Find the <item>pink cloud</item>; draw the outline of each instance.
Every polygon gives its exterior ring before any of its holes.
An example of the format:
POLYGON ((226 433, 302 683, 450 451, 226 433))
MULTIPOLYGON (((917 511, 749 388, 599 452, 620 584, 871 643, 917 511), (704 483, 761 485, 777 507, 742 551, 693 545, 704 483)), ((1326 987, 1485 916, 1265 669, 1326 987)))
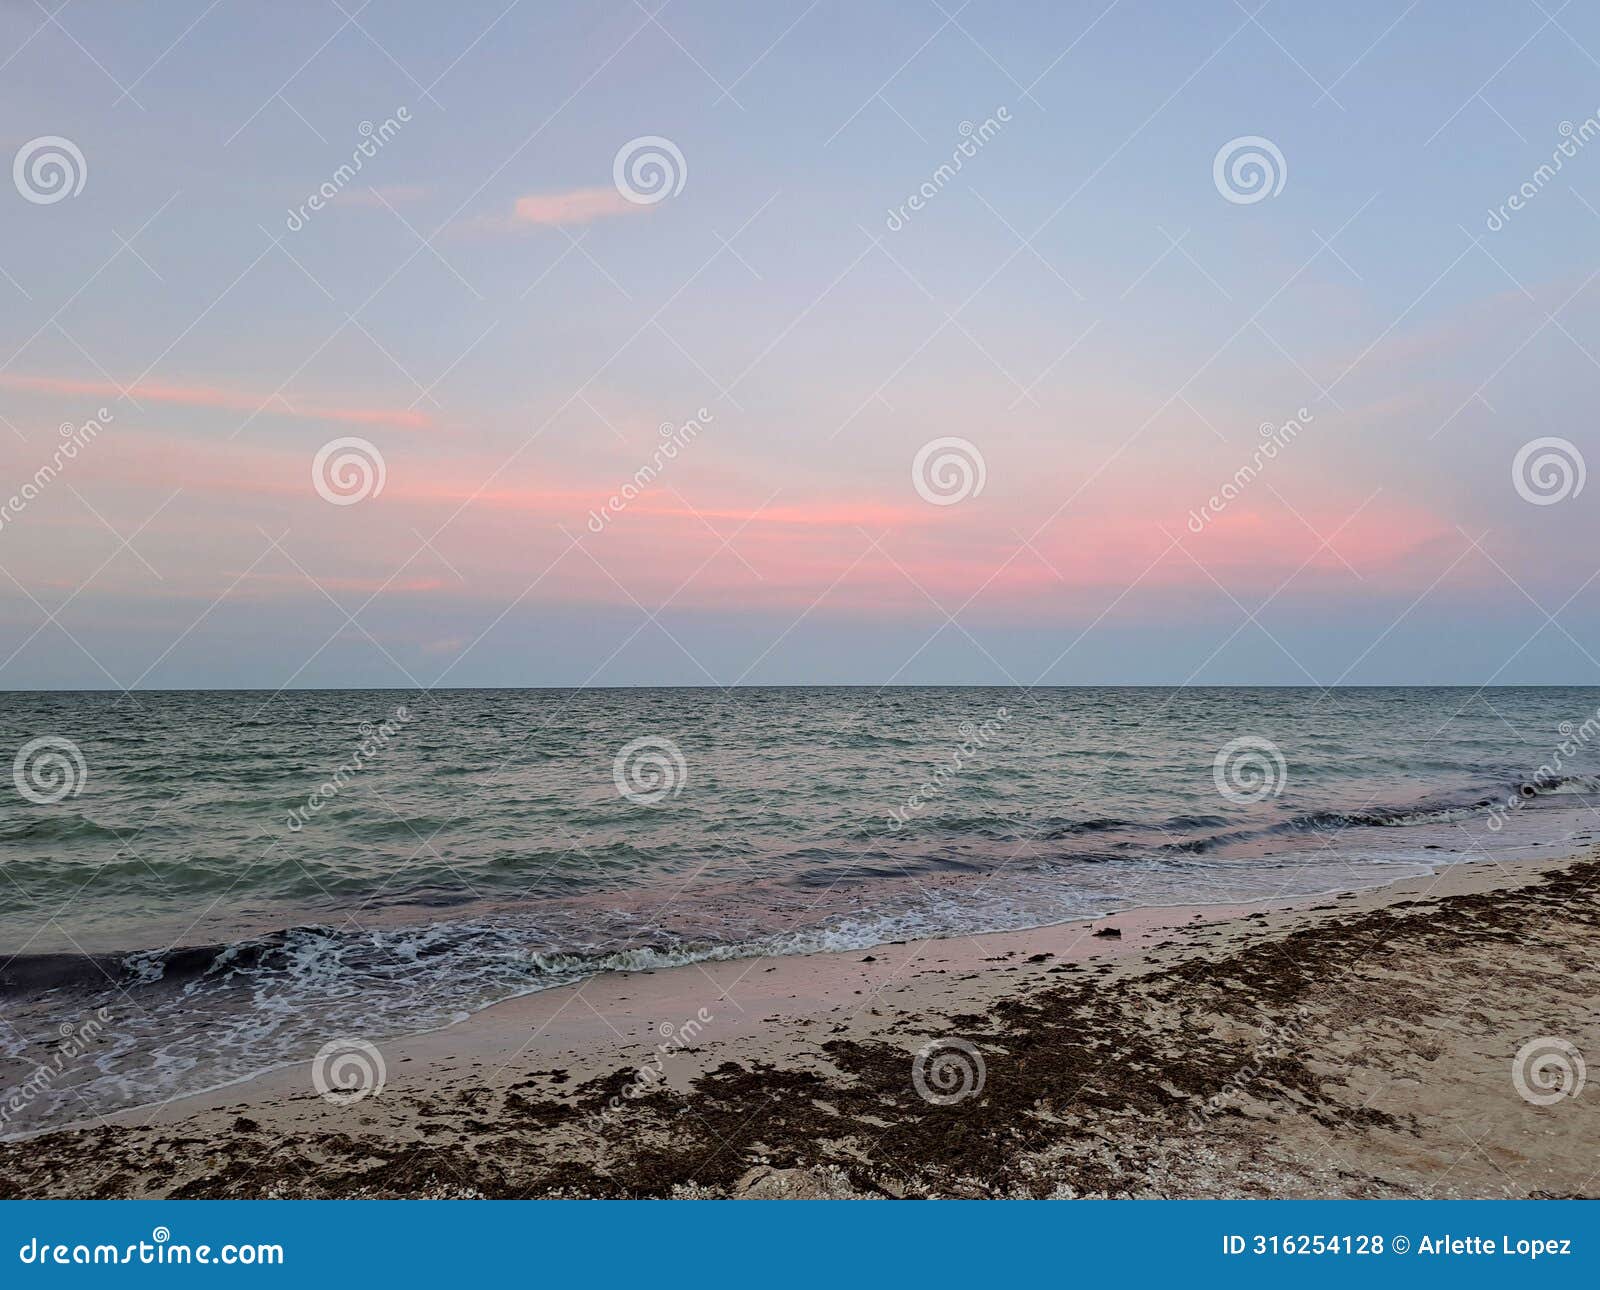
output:
POLYGON ((627 201, 614 187, 578 189, 560 193, 527 195, 518 198, 514 206, 513 225, 550 226, 582 225, 604 217, 641 212, 648 207, 627 201))
POLYGON ((129 397, 138 402, 154 402, 284 415, 297 418, 365 425, 387 425, 410 429, 430 429, 434 423, 426 413, 408 409, 292 405, 279 396, 232 391, 203 386, 184 386, 142 382, 121 389, 113 382, 10 374, 0 374, 0 386, 37 392, 109 398, 129 397))
POLYGON ((1451 541, 1453 531, 1445 521, 1421 509, 1378 501, 1354 517, 1316 506, 1298 515, 1281 508, 1231 510, 1212 519, 1200 536, 1176 527, 1172 531, 1205 567, 1230 586, 1245 582, 1264 587, 1304 566, 1307 572, 1350 573, 1383 581, 1415 574, 1415 561, 1451 541), (1326 547, 1318 534, 1328 537, 1326 547))
MULTIPOLYGON (((383 494, 351 510, 327 506, 311 485, 310 452, 276 442, 214 443, 152 429, 135 436, 105 436, 74 466, 78 486, 115 500, 123 493, 182 487, 185 495, 159 521, 160 530, 186 532, 195 551, 229 550, 238 570, 259 553, 262 532, 291 524, 303 549, 340 553, 312 570, 333 593, 417 596, 440 604, 461 597, 528 597, 532 603, 672 605, 806 610, 810 605, 887 616, 930 613, 929 598, 952 611, 970 602, 974 615, 1026 612, 1048 618, 1101 609, 1132 587, 1130 603, 1168 605, 1238 596, 1253 604, 1279 588, 1359 601, 1385 589, 1426 588, 1455 560, 1462 542, 1446 518, 1417 501, 1384 494, 1362 506, 1358 499, 1297 496, 1299 515, 1265 492, 1238 500, 1195 533, 1184 522, 1194 494, 1186 479, 1141 477, 1062 507, 1050 480, 1001 506, 985 496, 948 509, 899 498, 910 489, 896 481, 880 495, 793 494, 752 506, 749 482, 706 483, 686 470, 678 497, 661 483, 610 516, 598 533, 585 520, 617 483, 591 466, 580 474, 544 466, 502 471, 497 451, 469 445, 441 460, 425 440, 379 439, 389 468, 383 494), (440 546, 447 568, 417 546, 448 521, 440 546), (344 544, 359 529, 359 548, 344 544)), ((268 562, 248 583, 261 596, 300 594, 296 576, 268 562)), ((62 492, 60 520, 98 533, 96 522, 62 492)), ((1447 580, 1456 589, 1482 581, 1484 571, 1464 562, 1447 580)))

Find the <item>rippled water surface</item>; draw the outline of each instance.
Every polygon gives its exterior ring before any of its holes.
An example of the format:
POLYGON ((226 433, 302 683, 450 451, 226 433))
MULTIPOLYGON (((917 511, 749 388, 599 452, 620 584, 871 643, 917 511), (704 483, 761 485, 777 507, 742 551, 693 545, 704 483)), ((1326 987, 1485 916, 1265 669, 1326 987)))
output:
POLYGON ((1136 906, 1305 894, 1374 884, 1457 860, 1574 850, 1596 822, 1600 689, 924 689, 778 688, 719 690, 193 693, 0 695, 0 744, 9 759, 38 739, 65 740, 26 757, 0 799, 0 1090, 27 1085, 0 1125, 1 1136, 206 1086, 309 1055, 330 1035, 382 1036, 445 1024, 498 999, 619 967, 865 946, 909 937, 1025 927, 1136 906))

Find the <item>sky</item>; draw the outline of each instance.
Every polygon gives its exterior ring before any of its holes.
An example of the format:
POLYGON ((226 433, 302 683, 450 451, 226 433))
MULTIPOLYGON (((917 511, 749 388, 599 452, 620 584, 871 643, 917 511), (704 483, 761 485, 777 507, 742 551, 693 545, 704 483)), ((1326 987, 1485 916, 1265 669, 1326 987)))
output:
POLYGON ((985 3, 981 0, 420 4, 411 0, 36 5, 0 4, 0 304, 0 689, 671 684, 1600 684, 1599 484, 1583 488, 1600 379, 1600 10, 1577 4, 1428 0, 985 3))

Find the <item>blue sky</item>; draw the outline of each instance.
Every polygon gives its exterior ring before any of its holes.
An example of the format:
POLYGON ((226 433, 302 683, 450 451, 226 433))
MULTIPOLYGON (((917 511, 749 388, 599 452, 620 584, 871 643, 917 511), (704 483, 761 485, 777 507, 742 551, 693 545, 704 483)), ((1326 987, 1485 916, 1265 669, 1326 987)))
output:
POLYGON ((1600 16, 1580 5, 1396 3, 772 4, 419 5, 174 3, 146 12, 78 0, 51 18, 31 3, 0 7, 4 156, 30 158, 64 138, 80 192, 0 190, 0 491, 24 503, 0 509, 0 687, 839 682, 1594 682, 1594 492, 1523 496, 1512 470, 1523 445, 1550 438, 1569 469, 1591 452, 1600 334, 1593 248, 1600 223, 1600 146, 1583 127, 1600 112, 1600 16), (381 492, 336 505, 313 485, 318 449, 347 437, 384 468, 381 492), (1218 189, 1213 161, 1233 140, 1270 140, 1282 188, 1255 202, 1218 189), (668 140, 675 192, 653 202, 619 192, 613 163, 638 139, 668 140), (983 488, 932 502, 915 486, 919 449, 950 439, 983 488), (106 425, 27 499, 16 494, 103 407, 106 425), (1196 532, 1186 522, 1244 468, 1247 477, 1196 532), (1260 430, 1305 421, 1264 464, 1260 430), (661 427, 699 426, 666 461, 661 427), (367 122, 382 141, 348 178, 367 122), (585 517, 620 499, 599 533, 585 517))

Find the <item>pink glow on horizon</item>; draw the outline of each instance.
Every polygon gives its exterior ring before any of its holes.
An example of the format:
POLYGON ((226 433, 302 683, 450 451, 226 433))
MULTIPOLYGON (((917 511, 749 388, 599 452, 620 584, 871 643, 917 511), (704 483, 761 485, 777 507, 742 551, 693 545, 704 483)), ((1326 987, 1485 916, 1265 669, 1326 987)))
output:
MULTIPOLYGON (((115 498, 179 487, 185 495, 151 525, 148 540, 193 549, 227 549, 237 571, 259 553, 262 533, 283 532, 312 575, 330 591, 415 597, 431 602, 517 596, 538 578, 534 602, 724 608, 730 603, 799 612, 818 602, 873 617, 916 618, 939 610, 1052 618, 1098 610, 1116 595, 1262 599, 1292 578, 1343 597, 1432 582, 1448 564, 1439 547, 1455 538, 1453 526, 1415 499, 1332 500, 1291 488, 1295 508, 1266 494, 1241 498, 1195 533, 1184 522, 1196 497, 1182 471, 1142 469, 1065 501, 1060 485, 1047 470, 946 508, 928 505, 897 478, 856 480, 857 495, 804 495, 805 484, 791 480, 781 490, 698 457, 695 471, 659 480, 613 512, 606 503, 628 478, 597 462, 560 471, 532 456, 507 460, 503 447, 476 443, 446 457, 415 452, 417 441, 376 435, 387 462, 383 494, 348 509, 327 506, 311 485, 311 448, 272 440, 234 441, 115 424, 73 466, 79 481, 94 480, 115 498), (448 568, 417 548, 442 528, 436 544, 448 568)), ((246 584, 256 596, 276 598, 316 594, 301 574, 277 576, 270 559, 246 584)), ((99 531, 64 490, 50 497, 64 522, 99 531)), ((1450 576, 1455 584, 1471 581, 1482 571, 1465 565, 1450 576)), ((130 505, 129 524, 144 517, 130 505)))

